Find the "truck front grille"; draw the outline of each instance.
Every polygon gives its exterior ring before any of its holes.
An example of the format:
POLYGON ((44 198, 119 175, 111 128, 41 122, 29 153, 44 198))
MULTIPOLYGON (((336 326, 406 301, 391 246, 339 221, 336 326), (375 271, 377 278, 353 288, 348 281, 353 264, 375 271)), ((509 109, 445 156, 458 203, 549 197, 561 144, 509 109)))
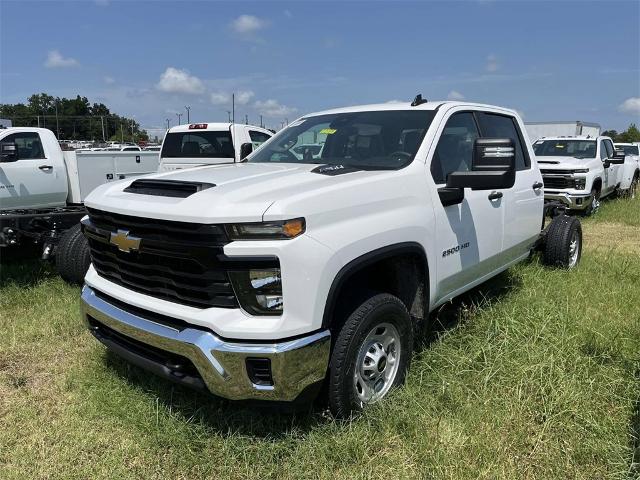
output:
POLYGON ((83 229, 90 245, 92 262, 98 274, 108 280, 134 291, 165 300, 199 308, 219 307, 226 308, 236 308, 238 304, 228 277, 228 270, 234 267, 234 262, 223 254, 223 246, 229 242, 223 227, 219 225, 201 224, 151 219, 118 214, 88 208, 89 221, 83 221, 83 229), (130 248, 124 243, 124 251, 111 240, 119 232, 122 237, 140 239, 139 244, 130 248))
POLYGON ((573 178, 564 177, 560 177, 546 176, 543 175, 543 179, 544 187, 548 189, 567 189, 574 188, 575 183, 573 178))

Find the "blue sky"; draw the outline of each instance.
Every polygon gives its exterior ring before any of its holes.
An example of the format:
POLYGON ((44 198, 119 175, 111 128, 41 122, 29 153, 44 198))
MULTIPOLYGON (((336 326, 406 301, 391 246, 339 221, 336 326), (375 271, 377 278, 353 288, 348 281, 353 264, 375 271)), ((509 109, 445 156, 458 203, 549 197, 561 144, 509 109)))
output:
POLYGON ((420 91, 428 99, 458 98, 513 107, 522 113, 526 121, 567 120, 596 121, 606 128, 624 129, 632 121, 640 123, 640 1, 543 2, 508 1, 434 2, 311 2, 253 2, 121 1, 109 0, 62 2, 0 1, 0 103, 24 102, 31 93, 43 91, 58 96, 86 95, 91 101, 105 102, 114 112, 134 117, 149 130, 177 122, 176 113, 191 105, 191 121, 226 120, 232 91, 237 93, 236 119, 247 116, 256 124, 261 113, 267 126, 275 127, 302 114, 337 106, 411 99, 420 91))

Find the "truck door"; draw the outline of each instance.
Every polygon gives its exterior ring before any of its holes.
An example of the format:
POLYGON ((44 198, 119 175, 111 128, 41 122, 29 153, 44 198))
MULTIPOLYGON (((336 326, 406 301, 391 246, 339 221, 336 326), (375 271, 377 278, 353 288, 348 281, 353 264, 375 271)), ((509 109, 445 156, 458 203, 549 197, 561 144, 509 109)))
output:
POLYGON ((18 161, 0 163, 0 208, 5 209, 19 208, 23 209, 42 208, 64 205, 67 197, 67 175, 65 165, 57 142, 46 142, 46 152, 39 132, 26 132, 11 133, 0 140, 0 143, 15 143, 17 150, 18 161))
MULTIPOLYGON (((458 204, 443 206, 437 194, 433 201, 436 219, 436 233, 426 241, 435 242, 436 247, 437 293, 436 301, 451 298, 499 267, 503 240, 504 198, 501 198, 502 191, 474 191, 467 188, 464 192, 464 199, 458 204)), ((432 177, 438 188, 445 186, 447 175, 455 171, 469 171, 471 164, 474 141, 481 135, 473 112, 459 111, 446 118, 438 136, 436 147, 431 160, 430 169, 432 177)))
MULTIPOLYGON (((604 175, 601 196, 607 195, 613 191, 618 182, 618 174, 620 165, 610 164, 608 168, 604 168, 604 175)), ((613 146, 609 140, 604 139, 600 141, 600 156, 602 163, 613 157, 614 153, 613 146)))
POLYGON ((502 262, 506 264, 528 254, 539 236, 544 206, 544 198, 542 177, 538 169, 532 167, 530 155, 520 126, 514 117, 506 115, 488 112, 478 112, 476 114, 483 137, 496 138, 509 138, 513 140, 515 146, 516 166, 516 179, 513 187, 504 191, 504 239, 502 257, 502 262))

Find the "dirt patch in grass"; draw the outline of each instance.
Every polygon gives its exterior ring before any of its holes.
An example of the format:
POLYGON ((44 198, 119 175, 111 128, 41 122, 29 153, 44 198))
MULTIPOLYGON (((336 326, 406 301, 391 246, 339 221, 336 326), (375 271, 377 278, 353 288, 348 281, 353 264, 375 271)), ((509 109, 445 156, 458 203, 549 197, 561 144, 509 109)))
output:
POLYGON ((584 228, 584 238, 585 248, 612 251, 619 253, 629 254, 628 253, 640 255, 640 250, 639 227, 620 223, 608 222, 595 222, 588 225, 588 228, 584 228))

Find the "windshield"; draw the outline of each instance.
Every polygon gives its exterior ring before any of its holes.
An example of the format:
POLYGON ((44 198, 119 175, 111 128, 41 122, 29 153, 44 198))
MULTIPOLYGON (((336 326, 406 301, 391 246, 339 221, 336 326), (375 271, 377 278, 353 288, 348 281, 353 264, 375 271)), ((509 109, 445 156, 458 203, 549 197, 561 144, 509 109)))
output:
POLYGON ((586 158, 595 158, 596 154, 596 142, 591 140, 546 140, 536 142, 533 146, 536 156, 560 156, 573 157, 581 159, 586 158))
POLYGON ((363 169, 398 169, 407 165, 412 161, 435 114, 433 111, 421 110, 411 111, 402 110, 398 111, 369 111, 331 114, 308 117, 293 123, 252 155, 248 161, 262 163, 270 162, 281 163, 320 164, 342 165, 363 169))
POLYGON ((231 137, 230 131, 201 131, 168 133, 164 141, 162 148, 161 157, 168 158, 178 158, 182 157, 195 158, 235 158, 234 149, 231 137))
POLYGON ((627 155, 631 155, 638 156, 639 154, 639 147, 636 145, 622 145, 616 144, 615 147, 618 150, 623 150, 626 156, 627 155))

